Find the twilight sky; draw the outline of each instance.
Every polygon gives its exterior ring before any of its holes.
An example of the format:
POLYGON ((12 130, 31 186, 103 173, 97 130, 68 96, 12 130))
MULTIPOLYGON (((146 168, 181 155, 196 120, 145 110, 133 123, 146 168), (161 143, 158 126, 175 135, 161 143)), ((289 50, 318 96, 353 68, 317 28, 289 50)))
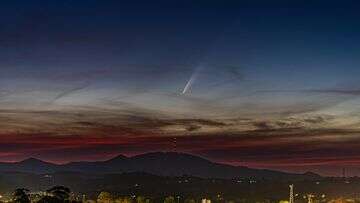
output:
POLYGON ((342 167, 346 167, 349 175, 360 175, 360 46, 360 20, 359 5, 354 1, 331 3, 325 0, 314 3, 292 3, 257 1, 142 1, 88 0, 84 1, 66 0, 7 0, 0 3, 0 161, 17 161, 31 156, 58 163, 81 160, 102 160, 110 158, 120 153, 130 155, 153 151, 171 151, 173 137, 177 137, 177 151, 197 154, 215 161, 260 168, 267 168, 298 172, 311 171, 327 175, 340 175, 342 167))

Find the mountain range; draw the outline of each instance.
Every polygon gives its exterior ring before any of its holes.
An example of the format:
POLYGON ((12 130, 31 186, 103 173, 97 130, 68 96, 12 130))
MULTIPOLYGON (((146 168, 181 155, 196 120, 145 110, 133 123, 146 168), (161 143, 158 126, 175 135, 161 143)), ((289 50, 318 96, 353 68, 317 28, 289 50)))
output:
POLYGON ((92 174, 116 174, 137 172, 141 172, 161 176, 191 176, 205 178, 220 178, 225 179, 244 178, 294 180, 304 179, 308 180, 320 178, 319 175, 312 173, 296 174, 277 171, 264 169, 256 169, 240 166, 235 166, 224 164, 216 163, 200 157, 189 154, 172 152, 153 152, 130 157, 120 155, 112 159, 104 161, 88 162, 73 162, 65 164, 56 164, 47 162, 34 158, 30 158, 19 162, 11 163, 4 162, 0 163, 0 172, 21 172, 37 174, 48 174, 62 172, 72 172, 92 174))

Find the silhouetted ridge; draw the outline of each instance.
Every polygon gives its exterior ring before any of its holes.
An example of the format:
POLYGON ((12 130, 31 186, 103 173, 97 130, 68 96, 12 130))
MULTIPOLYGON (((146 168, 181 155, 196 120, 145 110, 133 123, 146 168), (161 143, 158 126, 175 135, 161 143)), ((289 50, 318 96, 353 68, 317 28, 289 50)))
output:
POLYGON ((312 173, 298 174, 294 174, 270 170, 259 169, 255 169, 244 167, 239 167, 230 165, 215 163, 201 157, 185 153, 169 152, 153 152, 129 157, 120 155, 106 161, 88 162, 74 162, 62 165, 58 165, 42 161, 38 159, 31 158, 15 163, 0 163, 0 171, 27 172, 40 174, 47 173, 64 172, 64 171, 73 172, 104 174, 135 173, 133 172, 146 173, 161 176, 183 176, 185 175, 206 178, 224 178, 228 179, 237 178, 249 178, 276 179, 315 179, 320 177, 319 175, 312 173))
POLYGON ((51 164, 53 163, 49 163, 36 158, 31 158, 33 157, 26 159, 25 159, 17 163, 20 164, 51 164))

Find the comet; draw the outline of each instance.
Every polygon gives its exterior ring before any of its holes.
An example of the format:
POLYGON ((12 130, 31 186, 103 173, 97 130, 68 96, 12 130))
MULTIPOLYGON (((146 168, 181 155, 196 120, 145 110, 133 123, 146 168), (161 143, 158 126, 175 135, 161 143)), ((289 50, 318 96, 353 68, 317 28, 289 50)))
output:
POLYGON ((191 76, 190 78, 187 82, 181 94, 183 95, 187 93, 191 88, 192 84, 193 85, 197 78, 201 69, 202 69, 202 66, 198 66, 194 71, 191 76))

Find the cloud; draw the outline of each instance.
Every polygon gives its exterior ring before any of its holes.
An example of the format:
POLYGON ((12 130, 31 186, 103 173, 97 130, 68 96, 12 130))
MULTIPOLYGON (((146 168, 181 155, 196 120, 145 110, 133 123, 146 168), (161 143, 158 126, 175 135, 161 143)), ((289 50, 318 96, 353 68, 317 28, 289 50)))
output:
POLYGON ((52 104, 58 100, 62 98, 72 94, 81 90, 83 90, 90 86, 92 84, 89 82, 87 82, 82 85, 75 87, 74 87, 64 90, 52 99, 52 101, 50 101, 50 104, 52 104))
POLYGON ((253 124, 258 130, 271 130, 278 129, 276 130, 298 129, 321 129, 330 127, 329 123, 331 123, 335 118, 334 116, 328 115, 321 115, 317 114, 313 115, 306 115, 308 114, 300 115, 302 114, 273 120, 254 121, 253 124))
POLYGON ((161 136, 165 134, 177 135, 191 133, 196 133, 211 130, 219 130, 224 128, 229 125, 220 120, 202 119, 172 118, 166 115, 153 111, 134 107, 130 104, 124 103, 122 108, 107 108, 81 107, 77 106, 73 108, 65 108, 50 110, 22 110, 16 109, 0 110, 0 125, 1 129, 0 133, 17 134, 15 133, 28 134, 49 134, 49 136, 68 135, 91 135, 95 134, 99 136, 139 136, 148 135, 161 136))
POLYGON ((342 95, 359 96, 360 94, 360 89, 299 89, 295 90, 259 90, 254 93, 311 93, 328 94, 335 94, 342 95))

